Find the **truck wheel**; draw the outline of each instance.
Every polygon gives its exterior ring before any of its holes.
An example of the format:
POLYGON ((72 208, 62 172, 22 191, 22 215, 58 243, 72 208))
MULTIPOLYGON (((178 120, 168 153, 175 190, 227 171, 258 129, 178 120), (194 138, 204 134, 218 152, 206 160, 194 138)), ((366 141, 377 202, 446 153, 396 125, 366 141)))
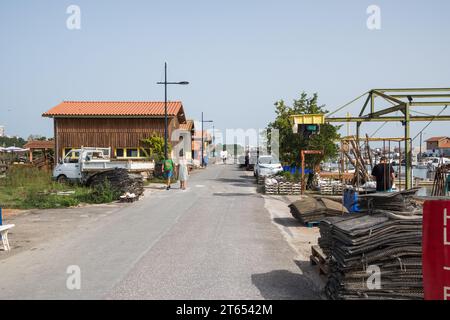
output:
POLYGON ((66 184, 68 181, 67 177, 65 175, 61 175, 57 177, 56 181, 61 184, 66 184))

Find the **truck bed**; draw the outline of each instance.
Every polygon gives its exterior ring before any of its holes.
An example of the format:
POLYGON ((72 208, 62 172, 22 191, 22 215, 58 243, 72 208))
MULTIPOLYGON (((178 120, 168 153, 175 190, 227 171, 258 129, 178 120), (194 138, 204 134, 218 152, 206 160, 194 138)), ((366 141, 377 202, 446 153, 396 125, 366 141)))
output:
POLYGON ((145 171, 154 170, 155 166, 153 162, 148 162, 118 161, 87 161, 82 163, 82 172, 94 172, 111 170, 117 168, 125 169, 131 172, 141 172, 145 171))

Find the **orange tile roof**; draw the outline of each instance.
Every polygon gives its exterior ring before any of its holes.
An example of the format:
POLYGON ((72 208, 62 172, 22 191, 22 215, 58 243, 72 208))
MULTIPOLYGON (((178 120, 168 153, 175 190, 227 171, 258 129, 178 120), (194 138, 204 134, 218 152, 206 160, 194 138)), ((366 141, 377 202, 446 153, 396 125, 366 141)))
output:
POLYGON ((428 142, 438 142, 444 139, 450 139, 447 137, 441 136, 443 137, 434 137, 430 138, 427 140, 425 141, 428 142))
POLYGON ((182 124, 180 124, 180 128, 179 128, 180 130, 191 131, 193 129, 194 125, 194 121, 192 120, 187 120, 186 123, 182 124))
POLYGON ((55 145, 55 141, 49 141, 33 140, 29 140, 24 146, 24 148, 29 149, 54 149, 55 145))
MULTIPOLYGON (((140 102, 132 101, 64 101, 43 114, 42 117, 128 117, 159 117, 164 116, 164 102, 154 102, 144 101, 140 102)), ((182 119, 185 117, 182 104, 180 101, 168 102, 168 116, 177 116, 181 112, 182 119)))

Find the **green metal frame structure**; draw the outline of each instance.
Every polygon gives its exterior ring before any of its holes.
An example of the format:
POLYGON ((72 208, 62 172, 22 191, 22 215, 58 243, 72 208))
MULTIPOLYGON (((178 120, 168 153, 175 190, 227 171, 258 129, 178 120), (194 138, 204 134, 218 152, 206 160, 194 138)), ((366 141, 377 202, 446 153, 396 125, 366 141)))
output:
POLYGON ((450 105, 450 88, 413 88, 391 89, 374 89, 364 94, 330 114, 326 115, 325 122, 330 123, 356 123, 356 134, 358 142, 360 137, 360 128, 363 122, 402 122, 404 129, 406 168, 405 184, 407 188, 412 188, 413 183, 412 174, 412 162, 411 145, 410 122, 450 121, 450 115, 430 115, 412 116, 411 113, 413 107, 445 107, 450 105), (330 117, 334 114, 367 95, 367 97, 358 117, 330 117), (382 100, 381 99, 390 103, 392 107, 386 108, 379 110, 377 102, 382 100), (403 115, 397 116, 389 115, 400 111, 403 115), (445 99, 449 101, 440 100, 445 99))

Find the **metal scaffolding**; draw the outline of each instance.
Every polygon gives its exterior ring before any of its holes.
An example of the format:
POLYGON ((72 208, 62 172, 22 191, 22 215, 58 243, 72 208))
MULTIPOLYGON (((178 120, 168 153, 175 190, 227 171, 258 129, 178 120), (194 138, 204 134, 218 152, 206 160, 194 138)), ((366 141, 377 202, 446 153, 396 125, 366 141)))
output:
POLYGON ((438 121, 450 121, 450 115, 428 115, 412 116, 411 113, 413 107, 446 107, 450 104, 450 88, 412 88, 394 89, 374 89, 364 94, 330 114, 326 115, 325 122, 330 123, 356 123, 356 135, 358 143, 360 139, 360 128, 363 122, 402 122, 404 127, 405 157, 405 168, 406 172, 405 179, 406 188, 412 188, 413 184, 412 173, 412 165, 411 142, 410 123, 415 122, 438 121), (358 117, 330 117, 334 114, 345 108, 351 104, 366 96, 365 102, 358 117), (380 109, 378 101, 386 101, 392 105, 392 107, 380 109), (388 115, 400 111, 403 115, 399 116, 388 115), (437 100, 439 99, 447 99, 448 101, 437 100))

